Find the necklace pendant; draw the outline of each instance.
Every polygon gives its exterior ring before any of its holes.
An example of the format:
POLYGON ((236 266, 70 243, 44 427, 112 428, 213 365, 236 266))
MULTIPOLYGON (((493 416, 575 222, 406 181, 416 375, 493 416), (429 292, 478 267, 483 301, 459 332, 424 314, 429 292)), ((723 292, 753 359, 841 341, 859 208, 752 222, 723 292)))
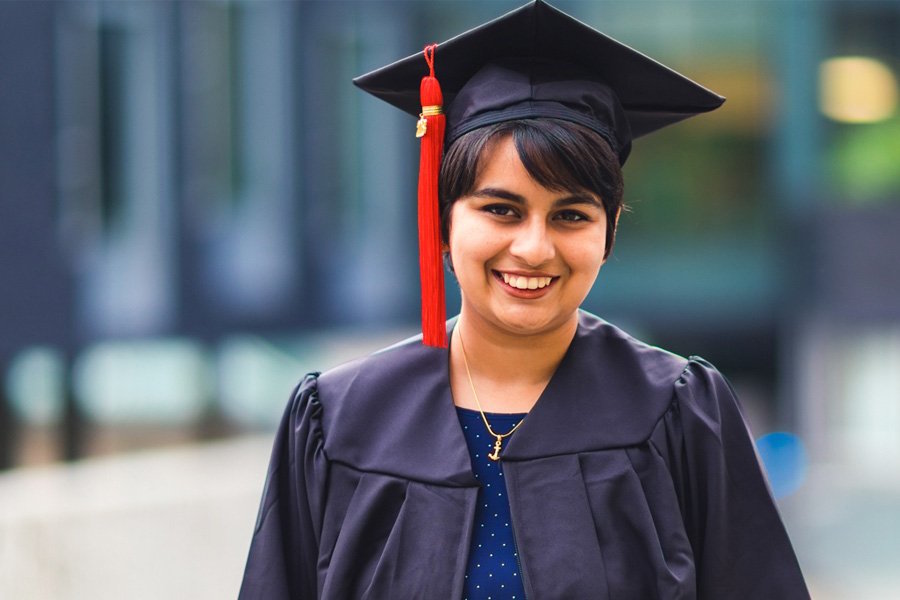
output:
POLYGON ((500 457, 500 452, 502 444, 502 437, 497 434, 494 446, 493 453, 488 454, 488 458, 493 461, 499 461, 500 457))

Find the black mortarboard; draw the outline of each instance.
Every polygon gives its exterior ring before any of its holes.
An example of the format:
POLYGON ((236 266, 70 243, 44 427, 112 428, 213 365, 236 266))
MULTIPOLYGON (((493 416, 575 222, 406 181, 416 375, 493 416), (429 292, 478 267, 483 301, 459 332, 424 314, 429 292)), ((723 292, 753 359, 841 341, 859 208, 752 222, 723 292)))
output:
MULTIPOLYGON (((441 84, 447 116, 447 145, 464 133, 488 124, 522 118, 553 117, 580 123, 600 133, 613 146, 623 164, 631 147, 631 140, 694 115, 716 109, 725 99, 669 68, 590 27, 542 1, 537 0, 437 45, 435 56, 435 72, 441 84)), ((356 86, 413 115, 420 115, 419 85, 425 66, 421 51, 391 64, 354 79, 356 86)))
POLYGON ((423 342, 432 346, 446 346, 444 290, 439 227, 437 181, 443 147, 468 132, 490 124, 526 118, 555 118, 575 122, 596 131, 609 143, 624 165, 633 139, 702 112, 715 110, 725 99, 646 56, 584 24, 540 0, 534 2, 448 40, 355 79, 356 86, 419 118, 417 137, 422 137, 419 182, 419 235, 422 302, 423 342))

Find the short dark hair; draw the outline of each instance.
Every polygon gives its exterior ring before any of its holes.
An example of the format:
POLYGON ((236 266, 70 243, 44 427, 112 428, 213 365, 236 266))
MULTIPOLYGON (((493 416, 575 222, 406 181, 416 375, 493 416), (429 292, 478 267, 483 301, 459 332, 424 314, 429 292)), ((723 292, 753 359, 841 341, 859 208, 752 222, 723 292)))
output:
POLYGON ((575 123, 556 119, 543 118, 514 120, 483 127, 465 134, 453 142, 446 152, 441 167, 439 183, 439 194, 442 240, 448 244, 451 209, 455 201, 473 191, 481 167, 484 151, 492 146, 494 141, 510 135, 523 165, 536 182, 548 189, 577 192, 586 190, 598 196, 603 204, 607 219, 606 248, 604 258, 610 254, 615 238, 616 219, 623 202, 623 177, 618 157, 605 139, 591 129, 575 123))

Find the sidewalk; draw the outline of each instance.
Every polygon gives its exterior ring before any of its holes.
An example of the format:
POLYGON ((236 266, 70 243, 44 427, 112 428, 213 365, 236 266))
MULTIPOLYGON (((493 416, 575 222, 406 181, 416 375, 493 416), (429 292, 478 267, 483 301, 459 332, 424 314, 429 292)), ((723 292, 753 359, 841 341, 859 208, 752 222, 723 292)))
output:
POLYGON ((236 597, 262 489, 271 441, 271 434, 205 444, 84 461, 79 463, 18 470, 0 475, 0 598, 23 600, 186 599, 223 599, 236 597))

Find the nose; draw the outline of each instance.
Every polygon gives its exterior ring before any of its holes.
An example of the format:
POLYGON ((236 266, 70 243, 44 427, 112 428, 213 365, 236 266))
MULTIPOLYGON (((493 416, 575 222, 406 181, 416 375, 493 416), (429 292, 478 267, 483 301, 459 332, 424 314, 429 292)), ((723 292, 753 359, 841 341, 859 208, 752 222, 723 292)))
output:
POLYGON ((543 219, 529 219, 517 228, 510 246, 510 253, 524 264, 534 268, 545 264, 555 257, 556 251, 555 245, 547 225, 543 219))

